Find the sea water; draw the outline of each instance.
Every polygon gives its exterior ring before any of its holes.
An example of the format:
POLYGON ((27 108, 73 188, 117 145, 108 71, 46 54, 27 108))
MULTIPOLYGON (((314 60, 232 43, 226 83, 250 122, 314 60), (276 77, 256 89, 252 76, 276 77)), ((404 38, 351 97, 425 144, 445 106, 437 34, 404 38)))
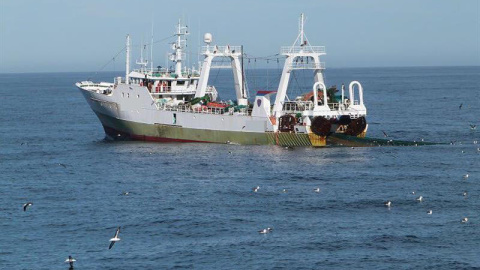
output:
MULTIPOLYGON (((105 140, 102 126, 73 83, 88 79, 108 81, 121 74, 109 72, 94 75, 87 73, 0 74, 0 269, 69 269, 65 259, 71 254, 76 260, 75 269, 397 269, 471 269, 480 267, 480 146, 480 128, 472 130, 469 124, 480 125, 480 67, 418 67, 414 68, 377 68, 329 69, 326 73, 327 85, 340 85, 356 79, 363 84, 369 124, 368 136, 384 138, 383 131, 392 139, 429 141, 447 143, 433 146, 352 148, 348 147, 304 148, 286 149, 276 146, 248 146, 209 144, 167 144, 140 142, 114 142, 105 140), (121 226, 120 241, 109 251, 108 246, 117 226, 121 226), (259 234, 258 230, 273 227, 270 234, 259 234), (25 202, 34 202, 24 213, 22 207, 25 202), (386 200, 393 201, 389 209, 384 204, 386 200), (466 223, 460 223, 465 216, 470 220, 466 223), (251 190, 260 185, 258 193, 251 190), (415 201, 421 194, 423 202, 415 201)), ((250 97, 258 90, 274 90, 278 70, 247 71, 250 97)), ((230 72, 211 72, 211 83, 215 84, 222 98, 234 98, 230 72)), ((298 80, 291 85, 305 91, 310 91, 311 81, 298 80)))

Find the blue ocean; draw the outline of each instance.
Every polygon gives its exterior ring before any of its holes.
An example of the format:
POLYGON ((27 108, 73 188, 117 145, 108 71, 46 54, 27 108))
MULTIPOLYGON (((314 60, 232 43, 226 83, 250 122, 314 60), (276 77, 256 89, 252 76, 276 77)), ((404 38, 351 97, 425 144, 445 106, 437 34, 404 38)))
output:
MULTIPOLYGON (((438 142, 443 144, 427 146, 294 148, 288 149, 276 146, 249 146, 210 144, 170 144, 106 140, 102 126, 73 83, 84 80, 111 81, 122 72, 0 74, 0 269, 70 269, 65 259, 70 255, 77 260, 73 269, 480 269, 480 142, 480 127, 473 129, 470 125, 480 125, 480 67, 407 67, 401 68, 358 68, 328 69, 325 74, 328 87, 356 80, 362 82, 368 114, 368 137, 384 138, 384 131, 390 139, 399 140, 438 142), (120 240, 109 250, 109 240, 120 225, 120 240), (259 229, 274 228, 269 234, 260 234, 259 229), (25 212, 22 206, 27 202, 34 203, 25 212), (385 201, 392 201, 391 208, 384 205, 385 201), (258 192, 251 191, 258 185, 258 192)), ((249 70, 247 76, 251 97, 258 90, 271 90, 277 88, 278 70, 249 70)), ((211 81, 224 99, 234 98, 231 74, 223 70, 211 73, 211 81)), ((311 84, 302 81, 298 78, 298 88, 308 91, 311 84)))

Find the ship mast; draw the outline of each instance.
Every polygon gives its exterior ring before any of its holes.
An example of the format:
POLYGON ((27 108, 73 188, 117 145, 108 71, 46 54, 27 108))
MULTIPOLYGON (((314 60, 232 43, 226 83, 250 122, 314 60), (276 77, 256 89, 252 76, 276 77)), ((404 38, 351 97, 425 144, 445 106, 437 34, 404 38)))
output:
POLYGON ((171 56, 171 60, 175 62, 175 73, 179 76, 177 77, 182 77, 182 64, 183 58, 185 54, 183 51, 186 45, 186 40, 184 36, 189 35, 187 26, 182 26, 181 24, 181 20, 179 19, 175 35, 177 36, 177 38, 176 42, 172 46, 175 51, 171 56))
POLYGON ((143 44, 143 37, 142 40, 142 44, 140 50, 141 52, 140 57, 140 61, 136 61, 136 65, 137 64, 141 66, 141 70, 139 71, 143 72, 145 71, 148 63, 148 60, 144 59, 144 52, 146 48, 146 46, 147 45, 143 44))
POLYGON ((130 37, 127 33, 126 42, 126 68, 125 83, 128 84, 129 84, 129 80, 130 66, 130 37))

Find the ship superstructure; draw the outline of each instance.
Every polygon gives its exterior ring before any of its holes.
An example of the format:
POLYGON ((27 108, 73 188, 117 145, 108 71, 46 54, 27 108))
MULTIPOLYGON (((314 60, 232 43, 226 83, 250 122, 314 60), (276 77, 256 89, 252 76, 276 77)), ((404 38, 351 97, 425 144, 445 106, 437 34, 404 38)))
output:
POLYGON ((334 91, 326 88, 323 75, 325 65, 319 60, 325 53, 324 46, 311 46, 308 41, 304 32, 304 17, 302 13, 299 25, 299 35, 292 46, 281 48, 281 54, 286 57, 279 86, 277 91, 257 91, 255 98, 249 102, 247 92, 243 67, 243 46, 224 46, 212 45, 213 39, 210 33, 204 35, 205 46, 202 47, 203 62, 200 70, 188 69, 183 67, 185 41, 184 36, 188 34, 187 28, 178 23, 176 31, 176 41, 172 46, 174 53, 169 56, 175 64, 175 70, 146 68, 147 64, 142 58, 137 62, 142 68, 130 72, 130 40, 127 35, 126 78, 116 78, 114 83, 105 83, 81 82, 76 84, 93 110, 101 121, 107 135, 113 138, 123 138, 167 142, 174 141, 249 144, 269 144, 287 146, 326 146, 328 136, 333 133, 341 133, 353 136, 364 136, 367 128, 362 86, 356 80, 349 84, 347 97, 343 86, 341 96, 336 96, 334 91), (233 73, 235 91, 237 100, 233 102, 218 101, 216 87, 207 85, 214 58, 225 58, 230 60, 233 73), (299 96, 293 100, 289 100, 287 94, 291 73, 301 69, 313 70, 313 80, 312 91, 299 96), (269 100, 272 95, 276 95, 274 103, 269 100), (355 99, 356 91, 359 99, 355 99))

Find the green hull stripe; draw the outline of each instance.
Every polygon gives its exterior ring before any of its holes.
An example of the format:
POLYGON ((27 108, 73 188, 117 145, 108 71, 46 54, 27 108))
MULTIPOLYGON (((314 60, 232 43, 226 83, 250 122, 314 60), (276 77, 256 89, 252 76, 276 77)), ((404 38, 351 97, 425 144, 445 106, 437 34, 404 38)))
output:
POLYGON ((219 143, 225 143, 227 142, 248 145, 271 145, 292 146, 312 146, 308 134, 282 133, 265 132, 265 133, 246 132, 224 131, 184 128, 179 126, 156 124, 146 124, 123 120, 118 119, 101 113, 96 114, 104 126, 132 135, 162 138, 175 140, 196 141, 219 143))

